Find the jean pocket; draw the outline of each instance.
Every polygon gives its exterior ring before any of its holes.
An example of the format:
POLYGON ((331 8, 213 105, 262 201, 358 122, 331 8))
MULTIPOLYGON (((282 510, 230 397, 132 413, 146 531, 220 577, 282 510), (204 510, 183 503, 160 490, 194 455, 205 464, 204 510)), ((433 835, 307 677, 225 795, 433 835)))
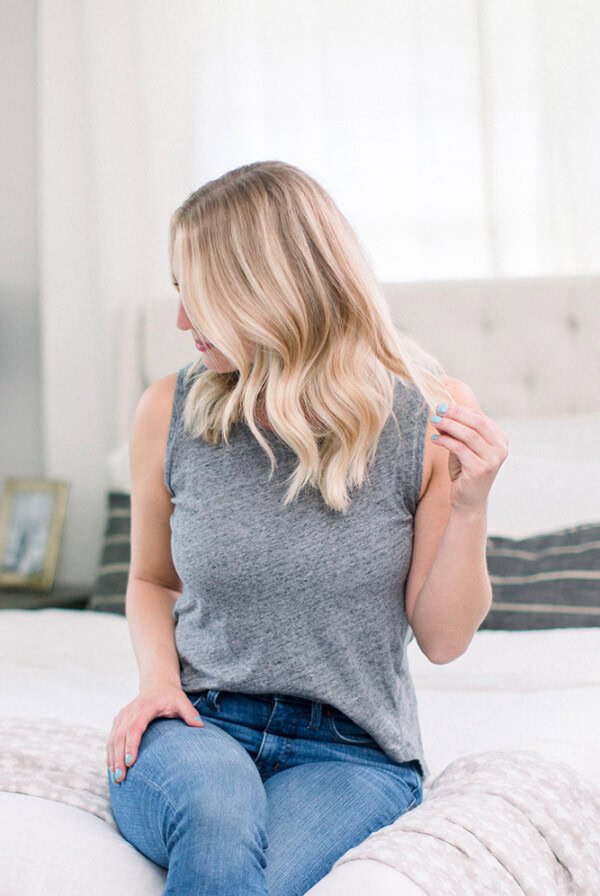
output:
POLYGON ((327 720, 330 733, 334 742, 350 745, 377 747, 376 743, 372 737, 363 729, 347 717, 331 715, 326 715, 327 720))
POLYGON ((414 801, 409 808, 413 808, 415 805, 420 805, 423 798, 423 779, 418 762, 415 760, 410 760, 410 766, 413 773, 414 781, 413 791, 414 801))
POLYGON ((207 707, 207 699, 208 695, 207 691, 196 692, 186 691, 186 695, 196 710, 200 711, 203 710, 207 707))

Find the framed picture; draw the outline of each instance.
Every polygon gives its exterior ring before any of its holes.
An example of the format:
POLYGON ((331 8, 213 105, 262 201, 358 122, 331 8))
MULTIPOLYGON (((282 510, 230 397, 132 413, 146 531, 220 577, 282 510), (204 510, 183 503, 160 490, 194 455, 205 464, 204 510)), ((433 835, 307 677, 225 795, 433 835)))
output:
POLYGON ((0 510, 0 588, 30 589, 36 591, 49 591, 53 587, 71 483, 56 480, 8 478, 5 483, 0 510))

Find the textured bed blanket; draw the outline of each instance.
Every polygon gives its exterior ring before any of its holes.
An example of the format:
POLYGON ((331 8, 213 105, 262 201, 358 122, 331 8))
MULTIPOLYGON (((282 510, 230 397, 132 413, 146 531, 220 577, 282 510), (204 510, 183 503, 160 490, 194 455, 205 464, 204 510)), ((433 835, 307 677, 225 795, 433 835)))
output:
MULTIPOLYGON (((483 751, 454 760, 433 781, 425 783, 423 803, 345 853, 335 865, 368 858, 389 865, 414 881, 429 896, 600 896, 600 790, 565 763, 551 760, 534 751, 483 751)), ((95 814, 118 829, 111 808, 106 770, 106 743, 110 734, 85 725, 76 726, 53 718, 0 717, 0 790, 16 792, 57 800, 95 814)))
POLYGON ((600 896, 600 790, 565 763, 551 760, 531 750, 479 752, 453 760, 424 790, 422 803, 344 854, 333 867, 362 858, 385 863, 403 873, 430 896, 600 896))
POLYGON ((106 746, 110 732, 103 732, 89 726, 69 724, 54 718, 31 719, 19 717, 0 717, 0 790, 22 793, 62 802, 95 814, 118 829, 111 807, 107 775, 106 746))

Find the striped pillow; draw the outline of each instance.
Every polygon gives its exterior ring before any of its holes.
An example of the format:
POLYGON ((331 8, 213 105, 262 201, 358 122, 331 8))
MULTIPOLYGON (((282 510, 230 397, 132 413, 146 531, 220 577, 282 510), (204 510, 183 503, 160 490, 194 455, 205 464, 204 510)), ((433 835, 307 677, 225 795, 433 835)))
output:
MULTIPOLYGON (((488 536, 486 543, 487 565, 493 592, 493 603, 480 629, 521 630, 600 626, 600 524, 586 524, 516 540, 500 536, 488 536)), ((108 516, 100 562, 93 590, 86 609, 125 614, 125 597, 129 573, 131 510, 129 492, 108 492, 108 516)))
POLYGON ((91 596, 85 609, 125 615, 125 599, 131 554, 130 538, 131 522, 131 499, 129 493, 113 491, 108 493, 108 516, 99 564, 91 596))
POLYGON ((492 606, 480 629, 522 630, 600 626, 600 523, 590 523, 516 540, 499 536, 488 536, 486 544, 487 565, 493 592, 492 606))

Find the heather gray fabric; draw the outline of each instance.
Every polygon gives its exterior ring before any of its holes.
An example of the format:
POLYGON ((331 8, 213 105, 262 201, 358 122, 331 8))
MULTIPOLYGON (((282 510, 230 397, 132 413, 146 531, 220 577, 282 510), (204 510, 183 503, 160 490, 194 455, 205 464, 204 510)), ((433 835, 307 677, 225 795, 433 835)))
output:
POLYGON ((317 489, 306 488, 296 501, 284 508, 285 481, 298 461, 292 449, 272 431, 263 429, 279 465, 268 483, 269 461, 245 422, 234 425, 229 444, 212 445, 183 433, 184 375, 190 365, 179 369, 164 465, 165 482, 172 496, 171 545, 174 564, 184 588, 174 607, 176 645, 180 660, 182 686, 187 692, 212 688, 244 693, 279 693, 332 704, 367 731, 390 758, 400 762, 418 758, 425 775, 430 775, 423 753, 416 697, 406 657, 406 645, 414 637, 404 610, 405 583, 412 555, 413 520, 422 481, 424 439, 429 411, 416 387, 397 378, 394 408, 403 436, 390 415, 381 434, 374 464, 362 488, 351 491, 352 503, 346 514, 328 509, 317 489))

